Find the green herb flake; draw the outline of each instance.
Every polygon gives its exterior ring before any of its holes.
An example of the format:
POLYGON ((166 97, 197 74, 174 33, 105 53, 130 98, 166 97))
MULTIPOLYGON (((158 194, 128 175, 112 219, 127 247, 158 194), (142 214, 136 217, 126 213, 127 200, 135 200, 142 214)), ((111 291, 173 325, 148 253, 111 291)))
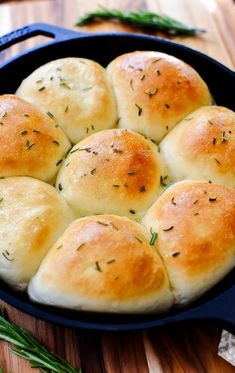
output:
POLYGON ((128 211, 132 214, 136 214, 135 210, 132 210, 132 209, 128 211))
POLYGON ((105 263, 109 264, 113 263, 117 260, 113 259, 110 259, 112 260, 109 260, 105 263))
POLYGON ((107 227, 109 224, 107 223, 105 223, 101 221, 96 221, 97 223, 103 226, 107 227))
POLYGON ((29 118, 31 116, 29 114, 25 113, 23 114, 25 118, 26 117, 29 118))
POLYGON ((28 150, 32 148, 32 147, 36 145, 35 143, 31 143, 30 145, 30 141, 27 139, 26 138, 25 144, 25 148, 28 150))
POLYGON ((176 197, 173 196, 171 200, 171 203, 174 205, 176 205, 174 198, 176 197))
POLYGON ((213 125, 212 121, 208 120, 208 123, 211 125, 213 125))
POLYGON ((1 203, 4 199, 4 197, 1 197, 0 200, 1 203))
POLYGON ((91 86, 89 87, 83 88, 82 91, 88 91, 92 89, 94 87, 91 86))
POLYGON ((117 149, 118 148, 113 148, 113 152, 116 153, 123 153, 123 150, 117 149))
POLYGON ((137 236, 133 237, 140 243, 143 243, 143 241, 139 238, 137 236))
POLYGON ((91 125, 91 129, 94 131, 95 130, 94 125, 91 125))
POLYGON ((126 173, 129 175, 134 175, 138 172, 134 171, 131 170, 126 173))
POLYGON ((172 254, 172 258, 173 256, 174 258, 179 256, 180 254, 180 252, 176 252, 172 254))
POLYGON ((156 58, 158 59, 154 59, 152 62, 152 64, 159 62, 162 58, 156 58))
POLYGON ((7 260, 10 261, 14 261, 14 258, 10 258, 9 255, 10 257, 10 252, 9 254, 8 250, 6 250, 2 252, 3 257, 7 260))
POLYGON ((91 170, 90 173, 92 175, 94 175, 94 173, 96 170, 96 168, 95 168, 91 170))
POLYGON ((95 269, 100 272, 102 272, 101 268, 98 261, 96 261, 95 264, 95 269))
POLYGON ((55 249, 58 250, 62 248, 63 246, 63 244, 62 244, 55 249))
POLYGON ((214 156, 213 158, 219 166, 220 165, 221 165, 220 161, 216 158, 214 156))
POLYGON ((165 106, 168 110, 170 107, 171 106, 167 103, 165 103, 165 106))
POLYGON ((60 159, 56 164, 56 166, 59 166, 63 161, 63 159, 60 159))
POLYGON ((28 134, 28 131, 27 130, 24 130, 20 131, 21 136, 22 135, 24 135, 28 134))
POLYGON ((84 248, 85 243, 84 242, 82 243, 77 247, 76 251, 79 251, 83 246, 84 248))
POLYGON ((164 179, 165 181, 168 177, 169 176, 162 177, 164 176, 160 176, 160 184, 164 187, 168 185, 169 184, 165 183, 165 182, 164 179))
POLYGON ((134 105, 137 107, 138 111, 138 116, 142 116, 141 115, 143 111, 143 109, 137 104, 134 105))
POLYGON ((61 82, 60 85, 61 87, 71 90, 71 88, 67 83, 63 82, 61 82))
POLYGON ((116 188, 119 188, 121 186, 117 184, 113 184, 112 186, 116 188))
POLYGON ((37 90, 40 92, 45 90, 47 88, 44 86, 41 87, 37 90))
POLYGON ((216 143, 216 138, 213 138, 212 140, 212 144, 215 145, 216 143))
POLYGON ((140 79, 142 82, 145 78, 145 74, 143 74, 140 79))
POLYGON ((150 244, 151 246, 155 246, 154 245, 157 239, 158 235, 158 233, 157 232, 153 232, 151 227, 150 231, 151 235, 150 244))
POLYGON ((67 105, 64 111, 66 114, 68 112, 69 106, 67 105))
POLYGON ((35 82, 37 83, 42 83, 43 81, 43 79, 40 79, 35 82))
POLYGON ((199 200, 195 200, 193 203, 194 205, 198 203, 199 200))
POLYGON ((144 185, 143 184, 140 188, 140 193, 142 193, 146 191, 146 189, 144 185))
POLYGON ((222 134, 221 141, 222 143, 228 141, 228 138, 225 131, 224 130, 222 134))
POLYGON ((59 146, 60 145, 58 141, 54 140, 52 140, 52 143, 56 145, 57 146, 59 146))
POLYGON ((59 182, 58 187, 59 191, 62 191, 63 189, 61 182, 60 184, 59 182))
POLYGON ((130 86, 133 91, 134 91, 133 84, 133 80, 131 78, 130 82, 130 86))
POLYGON ((211 202, 215 202, 217 199, 217 197, 210 197, 209 200, 211 202))
POLYGON ((171 231, 174 227, 175 226, 170 226, 170 227, 163 229, 162 230, 166 232, 171 231))
POLYGON ((119 229, 113 222, 110 222, 111 227, 116 230, 120 230, 119 229))

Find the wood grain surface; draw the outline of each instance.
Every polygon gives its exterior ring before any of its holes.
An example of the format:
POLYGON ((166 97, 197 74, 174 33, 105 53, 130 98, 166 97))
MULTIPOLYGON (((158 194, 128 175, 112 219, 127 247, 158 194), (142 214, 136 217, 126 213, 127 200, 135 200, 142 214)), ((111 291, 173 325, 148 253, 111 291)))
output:
MULTIPOLYGON (((235 368, 216 355, 221 333, 221 327, 212 322, 210 323, 195 322, 141 332, 95 332, 66 328, 35 319, 2 302, 1 303, 6 308, 9 319, 19 325, 27 328, 43 343, 51 350, 65 357, 76 367, 82 367, 83 373, 230 373, 235 372, 235 368)), ((122 0, 118 2, 114 0, 88 0, 42 0, 44 1, 13 2, 0 4, 0 36, 24 25, 35 22, 45 22, 77 30, 74 25, 78 16, 85 12, 94 10, 99 3, 111 8, 118 8, 124 10, 146 9, 167 14, 192 25, 205 28, 207 32, 203 37, 180 39, 178 41, 208 54, 235 70, 235 6, 231 0, 122 0)), ((12 354, 7 343, 0 341, 0 366, 4 372, 24 373, 37 372, 37 369, 31 369, 28 363, 12 354)), ((36 37, 8 49, 0 54, 0 62, 43 41, 43 37, 36 37)), ((86 32, 131 31, 129 27, 120 25, 114 22, 101 22, 85 28, 86 32)))

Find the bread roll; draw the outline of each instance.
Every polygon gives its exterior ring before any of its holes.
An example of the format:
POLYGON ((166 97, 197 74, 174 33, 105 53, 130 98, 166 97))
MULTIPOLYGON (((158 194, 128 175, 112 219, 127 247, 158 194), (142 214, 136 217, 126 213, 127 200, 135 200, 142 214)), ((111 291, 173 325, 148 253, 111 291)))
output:
POLYGON ((167 162, 171 179, 176 181, 188 178, 198 180, 207 180, 235 188, 235 113, 227 108, 215 106, 208 106, 199 109, 192 113, 174 128, 165 138, 160 145, 161 153, 167 162))
POLYGON ((52 61, 40 67, 27 77, 21 84, 17 91, 17 95, 34 104, 42 111, 46 113, 49 111, 53 114, 55 120, 64 131, 72 143, 75 144, 88 135, 101 130, 114 127, 117 121, 117 116, 116 105, 111 88, 106 78, 106 73, 104 68, 94 61, 83 58, 74 58, 70 57, 52 61))
POLYGON ((70 147, 70 143, 60 128, 56 128, 55 121, 51 117, 40 112, 37 108, 14 95, 2 95, 0 98, 0 177, 21 175, 26 176, 32 176, 41 180, 51 182, 55 176, 65 155, 70 147))
POLYGON ((149 237, 146 231, 141 225, 126 218, 112 215, 100 215, 80 219, 73 222, 65 232, 53 246, 30 283, 28 291, 31 300, 45 304, 79 310, 132 313, 149 312, 160 312, 169 310, 173 302, 173 297, 169 287, 168 279, 163 265, 159 256, 149 243, 149 237))
POLYGON ((37 270, 42 260, 51 246, 62 233, 73 219, 73 215, 66 203, 53 187, 41 181, 28 177, 10 177, 0 180, 0 278, 17 290, 25 290, 29 281, 37 270))
POLYGON ((164 167, 160 159, 157 146, 142 136, 134 132, 121 129, 110 129, 91 135, 74 146, 62 167, 58 175, 56 184, 58 189, 69 204, 73 210, 77 217, 88 215, 108 213, 127 216, 133 219, 139 218, 155 200, 162 188, 161 181, 166 183, 164 167))
POLYGON ((207 86, 196 71, 190 66, 175 57, 160 52, 142 51, 137 51, 119 56, 108 65, 107 72, 115 94, 117 102, 120 127, 131 129, 143 134, 158 142, 182 119, 192 111, 201 106, 211 104, 211 97, 207 86))
POLYGON ((235 260, 235 190, 223 186, 204 182, 183 181, 175 184, 165 191, 162 195, 149 210, 145 216, 143 222, 147 229, 152 232, 157 232, 158 236, 156 243, 156 247, 160 254, 164 262, 175 297, 176 303, 182 305, 187 304, 199 297, 224 277, 230 270, 234 268, 235 260))

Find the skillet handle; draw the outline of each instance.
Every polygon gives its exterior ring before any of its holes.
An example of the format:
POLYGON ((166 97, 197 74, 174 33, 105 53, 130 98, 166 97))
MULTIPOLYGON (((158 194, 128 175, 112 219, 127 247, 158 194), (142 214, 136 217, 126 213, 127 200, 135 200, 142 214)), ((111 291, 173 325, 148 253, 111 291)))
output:
MULTIPOLYGON (((235 335, 235 285, 228 290, 218 296, 214 299, 202 305, 196 307, 182 314, 182 320, 213 320, 219 323, 222 327, 226 329, 235 335)), ((178 321, 181 319, 178 316, 178 321)))
MULTIPOLYGON (((7 48, 17 43, 27 39, 31 37, 41 35, 50 37, 54 40, 52 42, 57 42, 74 38, 77 38, 83 34, 79 32, 74 31, 51 25, 43 23, 36 23, 18 29, 7 34, 1 37, 0 38, 0 52, 7 48)), ((48 42, 43 45, 51 43, 51 42, 48 42)))

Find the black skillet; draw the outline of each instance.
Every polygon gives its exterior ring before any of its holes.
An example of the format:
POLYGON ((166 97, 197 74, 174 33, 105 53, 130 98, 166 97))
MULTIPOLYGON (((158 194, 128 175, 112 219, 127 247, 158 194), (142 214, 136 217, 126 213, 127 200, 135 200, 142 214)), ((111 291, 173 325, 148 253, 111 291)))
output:
MULTIPOLYGON (((83 34, 53 26, 45 24, 34 24, 22 28, 0 38, 0 52, 12 45, 33 36, 42 35, 50 37, 54 40, 23 53, 0 65, 0 94, 9 93, 14 93, 22 80, 38 67, 45 63, 54 59, 71 56, 84 57, 92 59, 105 66, 118 55, 135 50, 152 50, 161 51, 176 56, 193 66, 207 83, 216 103, 229 108, 235 111, 235 73, 216 61, 201 53, 181 45, 155 37, 131 34, 99 34, 93 35, 83 34)), ((0 281, 0 298, 19 309, 36 317, 67 326, 90 329, 105 330, 130 330, 156 327, 178 322, 197 320, 214 320, 235 334, 235 284, 234 279, 235 269, 227 277, 198 301, 183 309, 176 309, 165 315, 113 315, 101 313, 76 312, 34 304, 28 300, 27 295, 16 293, 5 284, 0 281)))

